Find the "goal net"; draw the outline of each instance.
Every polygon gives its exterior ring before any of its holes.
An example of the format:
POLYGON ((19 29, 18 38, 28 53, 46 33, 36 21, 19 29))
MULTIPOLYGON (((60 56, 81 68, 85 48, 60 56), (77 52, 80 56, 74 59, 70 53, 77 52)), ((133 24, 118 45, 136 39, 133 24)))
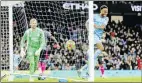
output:
POLYGON ((4 76, 4 72, 8 71, 10 67, 9 60, 10 62, 9 55, 9 20, 8 19, 9 17, 8 8, 9 10, 8 6, 2 6, 1 9, 1 35, 0 39, 1 43, 1 70, 3 70, 3 72, 1 72, 1 77, 4 76))
MULTIPOLYGON (((42 29, 51 33, 51 35, 55 37, 60 46, 60 50, 54 47, 56 43, 52 38, 46 38, 47 42, 46 41, 46 46, 48 50, 46 52, 48 56, 47 66, 46 69, 45 74, 49 74, 46 72, 49 71, 52 77, 63 78, 76 78, 78 77, 77 72, 80 68, 86 64, 86 62, 87 58, 86 58, 88 47, 88 32, 85 26, 85 23, 88 18, 88 7, 87 9, 88 4, 84 1, 24 1, 26 2, 19 3, 13 6, 13 58, 9 58, 8 35, 8 16, 3 18, 3 23, 2 21, 3 26, 1 30, 2 31, 1 36, 3 45, 2 54, 2 64, 1 69, 3 70, 7 70, 9 69, 9 65, 11 65, 15 66, 16 57, 20 56, 20 45, 21 39, 27 29, 30 28, 29 23, 30 19, 35 18, 37 19, 38 23, 38 27, 42 29), (68 40, 72 40, 75 42, 76 48, 75 50, 70 51, 65 48, 65 45, 68 40), (13 64, 9 64, 9 60, 13 60, 13 64)), ((29 74, 29 61, 25 60, 21 60, 17 68, 19 70, 17 71, 20 75, 25 74, 29 74)), ((35 74, 39 75, 38 68, 35 74)), ((6 14, 1 12, 1 16, 6 16, 4 15, 6 14)), ((3 11, 7 14, 9 12, 3 11)))

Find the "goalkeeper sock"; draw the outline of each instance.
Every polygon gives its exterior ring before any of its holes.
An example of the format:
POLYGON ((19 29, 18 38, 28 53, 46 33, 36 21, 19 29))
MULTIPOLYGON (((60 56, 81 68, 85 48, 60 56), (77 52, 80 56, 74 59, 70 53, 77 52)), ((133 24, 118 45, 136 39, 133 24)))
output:
POLYGON ((41 70, 42 68, 42 72, 43 74, 46 69, 46 65, 43 61, 42 63, 42 67, 41 70))
POLYGON ((98 59, 97 61, 97 57, 103 52, 99 49, 98 49, 95 51, 94 58, 95 63, 94 61, 94 66, 96 66, 98 59))
POLYGON ((42 71, 42 65, 40 61, 38 64, 38 69, 41 75, 42 71))
POLYGON ((103 76, 104 74, 104 67, 102 66, 100 66, 101 75, 103 76))

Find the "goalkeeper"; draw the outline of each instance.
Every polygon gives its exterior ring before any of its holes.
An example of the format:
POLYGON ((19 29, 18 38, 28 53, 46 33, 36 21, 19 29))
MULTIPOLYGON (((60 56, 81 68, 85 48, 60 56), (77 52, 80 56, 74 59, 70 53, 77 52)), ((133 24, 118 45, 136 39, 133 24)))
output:
POLYGON ((45 38, 43 30, 41 30, 41 29, 37 27, 37 20, 34 18, 30 20, 30 26, 31 28, 27 30, 26 31, 24 34, 23 38, 22 36, 21 45, 21 56, 24 57, 25 55, 24 47, 25 45, 25 40, 27 44, 26 48, 27 54, 27 59, 29 60, 30 64, 30 69, 29 67, 30 71, 30 76, 29 80, 32 81, 34 81, 32 77, 32 76, 36 70, 37 69, 37 65, 39 60, 39 56, 41 51, 45 45, 45 38))

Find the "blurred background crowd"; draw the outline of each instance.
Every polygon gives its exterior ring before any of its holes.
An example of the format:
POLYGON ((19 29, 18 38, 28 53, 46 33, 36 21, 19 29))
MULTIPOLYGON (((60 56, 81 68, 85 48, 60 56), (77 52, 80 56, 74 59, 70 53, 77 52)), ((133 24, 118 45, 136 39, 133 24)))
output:
POLYGON ((105 51, 109 54, 108 59, 105 59, 106 70, 107 69, 121 69, 128 70, 133 69, 131 70, 137 69, 140 67, 138 66, 140 63, 139 61, 141 57, 142 60, 142 48, 141 43, 142 45, 142 39, 141 35, 142 29, 140 26, 134 26, 132 27, 126 26, 123 24, 123 20, 122 22, 115 23, 113 20, 112 22, 110 22, 107 26, 105 30, 106 32, 106 36, 105 38, 106 42, 104 43, 105 51))

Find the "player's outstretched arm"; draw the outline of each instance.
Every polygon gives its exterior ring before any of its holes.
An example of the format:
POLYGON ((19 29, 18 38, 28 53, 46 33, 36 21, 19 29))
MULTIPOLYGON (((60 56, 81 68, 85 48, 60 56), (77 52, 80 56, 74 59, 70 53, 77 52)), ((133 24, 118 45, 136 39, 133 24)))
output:
POLYGON ((56 43, 57 44, 57 48, 60 48, 60 46, 58 42, 54 36, 51 36, 51 40, 52 38, 56 43))
POLYGON ((55 37, 53 36, 51 36, 51 39, 55 41, 56 43, 57 45, 58 43, 55 37))
POLYGON ((46 37, 50 38, 56 42, 57 45, 58 43, 55 37, 49 32, 45 30, 44 29, 44 33, 48 36, 46 37))
MULTIPOLYGON (((49 31, 43 30, 45 34, 45 37, 46 37, 50 38, 56 42, 57 46, 57 48, 60 48, 59 44, 54 36, 52 36, 52 35, 49 31)), ((46 39, 47 38, 45 38, 45 39, 46 39)))

